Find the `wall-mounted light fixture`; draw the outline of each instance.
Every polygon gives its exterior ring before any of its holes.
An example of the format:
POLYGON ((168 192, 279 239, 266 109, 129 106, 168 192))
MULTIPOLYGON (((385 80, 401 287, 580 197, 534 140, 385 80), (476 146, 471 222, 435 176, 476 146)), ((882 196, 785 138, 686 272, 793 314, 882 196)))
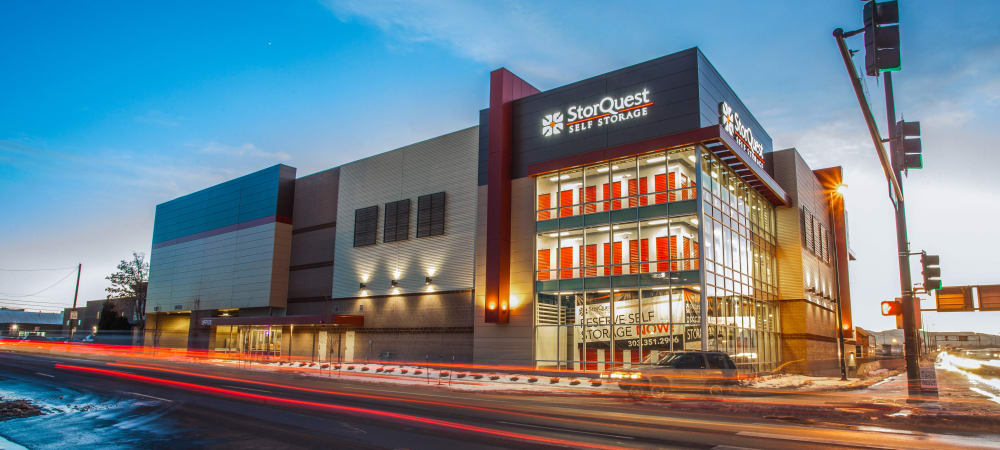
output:
POLYGON ((366 283, 362 282, 360 283, 359 284, 359 290, 365 290, 367 286, 366 283))
POLYGON ((391 279, 391 286, 394 287, 398 287, 398 280, 393 279, 392 281, 391 279))
POLYGON ((432 278, 428 276, 426 277, 425 278, 425 285, 431 285, 433 280, 432 279, 432 278))

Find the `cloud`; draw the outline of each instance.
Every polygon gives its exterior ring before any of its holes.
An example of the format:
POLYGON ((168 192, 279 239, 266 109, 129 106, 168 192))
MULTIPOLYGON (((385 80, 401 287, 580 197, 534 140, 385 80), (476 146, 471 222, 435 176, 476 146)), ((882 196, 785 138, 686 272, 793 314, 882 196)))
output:
POLYGON ((291 156, 287 153, 283 152, 270 152, 259 149, 253 143, 246 143, 239 145, 228 145, 213 141, 202 144, 192 144, 191 146, 198 148, 201 153, 238 157, 247 157, 286 161, 290 160, 291 156))
POLYGON ((578 74, 605 60, 603 52, 589 52, 579 43, 581 35, 571 36, 559 31, 566 28, 555 23, 544 4, 518 2, 493 3, 489 2, 409 0, 394 2, 373 2, 360 0, 328 0, 324 3, 343 22, 356 19, 373 25, 388 35, 404 43, 418 44, 429 43, 440 45, 465 58, 495 67, 505 66, 529 79, 561 82, 578 78, 578 74))

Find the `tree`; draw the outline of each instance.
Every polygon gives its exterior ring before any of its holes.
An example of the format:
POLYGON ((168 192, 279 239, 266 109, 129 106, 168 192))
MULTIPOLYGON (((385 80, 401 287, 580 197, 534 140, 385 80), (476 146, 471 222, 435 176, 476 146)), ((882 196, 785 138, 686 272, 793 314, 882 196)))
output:
POLYGON ((134 297, 136 301, 136 312, 141 323, 144 323, 145 316, 146 293, 148 284, 149 266, 144 253, 138 253, 133 251, 131 259, 123 259, 117 266, 117 271, 106 277, 112 284, 105 289, 108 294, 107 298, 125 298, 134 297))
POLYGON ((98 323, 98 331, 113 331, 128 330, 132 328, 127 318, 123 316, 117 311, 113 302, 109 300, 103 304, 98 323))

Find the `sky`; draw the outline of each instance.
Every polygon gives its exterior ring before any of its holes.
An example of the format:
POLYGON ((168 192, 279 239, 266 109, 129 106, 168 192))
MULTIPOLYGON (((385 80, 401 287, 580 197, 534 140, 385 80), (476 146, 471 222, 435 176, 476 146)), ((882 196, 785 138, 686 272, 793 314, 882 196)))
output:
MULTIPOLYGON (((81 263, 80 301, 105 298, 106 277, 132 250, 149 254, 156 204, 277 163, 295 166, 300 176, 477 124, 479 110, 488 106, 489 71, 504 66, 542 91, 698 45, 772 137, 775 150, 796 146, 811 167, 844 166, 851 245, 858 259, 850 264, 850 279, 856 325, 875 330, 894 328, 893 319, 880 316, 878 303, 900 295, 893 215, 883 175, 832 34, 833 28, 860 28, 862 3, 850 0, 830 1, 599 2, 339 1, 314 2, 3 2, 0 6, 0 242, 0 304, 55 311, 72 303, 76 264, 81 263)), ((987 168, 999 166, 1000 68, 1000 2, 901 0, 902 69, 893 75, 897 115, 921 122, 925 165, 904 178, 911 248, 940 255, 945 285, 1000 284, 1000 251, 993 228, 1000 217, 994 194, 1000 190, 1000 177, 987 168)), ((1000 312, 928 313, 923 316, 928 330, 1000 332, 1000 312)), ((885 109, 881 81, 866 76, 866 90, 884 135, 885 109)), ((861 35, 848 40, 849 47, 864 50, 861 35)), ((913 280, 920 279, 918 260, 914 259, 913 280)))

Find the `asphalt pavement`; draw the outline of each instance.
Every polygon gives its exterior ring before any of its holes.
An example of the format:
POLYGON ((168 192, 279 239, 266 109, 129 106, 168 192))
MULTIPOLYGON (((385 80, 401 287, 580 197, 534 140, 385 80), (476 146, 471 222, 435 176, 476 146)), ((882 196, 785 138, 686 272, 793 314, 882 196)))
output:
POLYGON ((202 365, 139 361, 104 361, 0 352, 0 395, 9 398, 32 398, 50 408, 50 415, 0 422, 0 435, 28 448, 56 448, 72 446, 170 448, 200 447, 281 448, 463 448, 807 448, 830 447, 871 448, 990 448, 996 441, 904 431, 778 423, 762 418, 670 410, 670 405, 607 396, 456 392, 430 386, 403 386, 248 371, 202 365))

